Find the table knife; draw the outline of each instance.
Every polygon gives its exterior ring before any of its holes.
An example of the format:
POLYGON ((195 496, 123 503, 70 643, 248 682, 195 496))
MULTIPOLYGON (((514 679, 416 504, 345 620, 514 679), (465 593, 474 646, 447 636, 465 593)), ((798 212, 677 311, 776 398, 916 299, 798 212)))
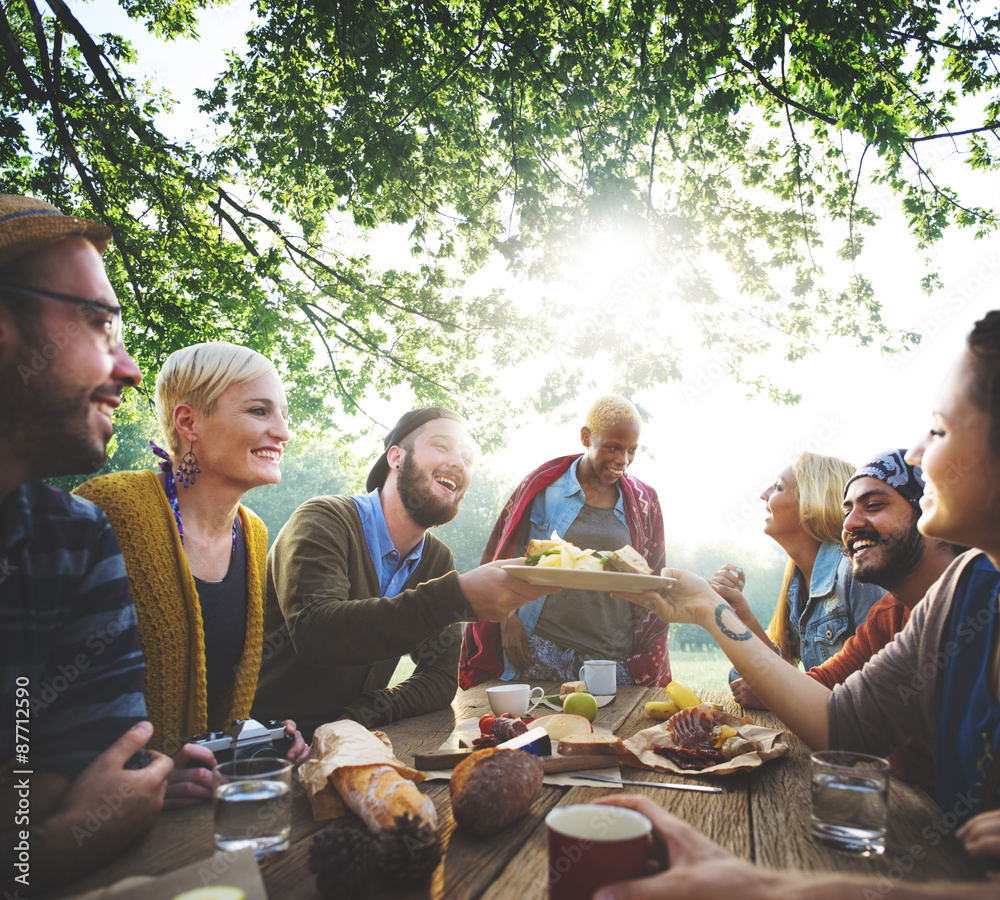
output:
MULTIPOLYGON (((617 756, 595 755, 571 756, 550 755, 542 757, 545 774, 553 774, 580 769, 606 768, 618 765, 617 756)), ((471 748, 460 748, 453 750, 432 750, 419 752, 414 755, 413 767, 422 770, 438 770, 451 769, 474 752, 471 748)))
POLYGON ((578 778, 624 785, 633 785, 643 787, 652 787, 715 793, 720 793, 724 790, 720 787, 682 783, 652 782, 629 780, 601 775, 578 772, 569 773, 578 778))

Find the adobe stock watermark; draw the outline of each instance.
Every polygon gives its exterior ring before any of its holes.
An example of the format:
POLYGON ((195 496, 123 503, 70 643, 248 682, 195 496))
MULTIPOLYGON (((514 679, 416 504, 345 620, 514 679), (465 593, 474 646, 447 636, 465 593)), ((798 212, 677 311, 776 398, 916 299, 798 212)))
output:
POLYGON ((37 685, 31 700, 32 711, 35 716, 44 711, 56 701, 60 695, 77 682, 83 674, 87 672, 98 658, 124 634, 133 630, 138 626, 134 607, 130 601, 120 606, 116 615, 106 622, 104 626, 90 633, 84 643, 90 653, 79 652, 71 659, 59 664, 55 672, 46 680, 37 685))
POLYGON ((927 856, 928 848, 933 848, 952 835, 957 827, 977 806, 973 798, 967 793, 960 793, 951 808, 926 826, 921 831, 922 842, 916 842, 910 845, 905 852, 895 858, 894 863, 884 874, 880 874, 876 877, 874 886, 866 887, 863 896, 864 900, 878 900, 890 893, 903 878, 912 873, 917 864, 927 856))
POLYGON ((735 349, 738 341, 745 348, 765 344, 775 331, 787 337, 780 326, 769 320, 787 314, 793 302, 786 296, 759 314, 741 310, 743 315, 731 323, 731 327, 727 335, 729 343, 720 347, 712 347, 709 351, 710 361, 704 363, 684 378, 681 386, 683 397, 689 404, 693 404, 716 386, 724 377, 736 375, 737 365, 747 351, 735 349))
POLYGON ((25 676, 16 676, 15 681, 14 724, 14 761, 17 768, 12 771, 14 778, 11 788, 14 798, 12 865, 15 872, 13 882, 26 887, 30 886, 31 872, 31 851, 30 836, 31 814, 31 792, 30 775, 34 774, 30 767, 30 680, 25 676))
POLYGON ((933 311, 917 318, 910 330, 920 335, 920 342, 909 343, 889 357, 889 364, 894 372, 906 366, 916 358, 927 345, 927 339, 933 339, 960 319, 963 325, 972 326, 960 315, 968 305, 974 303, 988 291, 995 291, 995 285, 1000 267, 1000 258, 995 254, 989 254, 979 258, 975 272, 966 276, 960 284, 952 288, 933 311))
MULTIPOLYGON (((802 443, 795 445, 782 461, 777 462, 774 470, 779 471, 791 465, 804 452, 823 453, 836 436, 844 429, 845 424, 833 416, 825 416, 820 421, 814 433, 802 443)), ((731 508, 726 515, 726 521, 732 534, 736 534, 750 523, 761 520, 764 511, 763 502, 759 497, 774 480, 768 478, 756 493, 745 495, 737 508, 731 508)))
POLYGON ((28 364, 22 363, 17 366, 17 373, 25 387, 33 377, 40 375, 72 342, 83 334, 83 327, 93 323, 98 314, 94 308, 82 305, 75 305, 80 321, 68 321, 64 328, 54 332, 49 330, 45 335, 46 341, 39 346, 33 347, 28 364))
POLYGON ((921 665, 908 684, 902 684, 897 687, 897 695, 904 705, 908 704, 914 697, 919 703, 936 681, 942 671, 985 629, 991 626, 996 615, 996 603, 978 610, 975 614, 969 613, 959 622, 954 638, 947 641, 936 654, 921 665))
POLYGON ((74 824, 71 828, 71 834, 77 847, 82 847, 85 842, 95 836, 107 822, 111 821, 126 802, 136 794, 135 790, 128 782, 122 782, 113 793, 101 792, 101 803, 88 809, 84 818, 82 825, 74 824))

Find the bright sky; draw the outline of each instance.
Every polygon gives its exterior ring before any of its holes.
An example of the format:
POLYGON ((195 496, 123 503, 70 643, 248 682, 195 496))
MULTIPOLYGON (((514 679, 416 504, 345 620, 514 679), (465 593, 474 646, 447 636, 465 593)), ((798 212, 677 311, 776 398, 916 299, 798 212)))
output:
MULTIPOLYGON (((923 262, 898 212, 898 200, 884 203, 882 223, 869 235, 860 267, 872 281, 888 326, 922 333, 921 345, 904 358, 884 358, 876 350, 833 345, 794 365, 768 359, 762 364, 780 385, 804 395, 796 407, 777 407, 767 399, 747 400, 743 390, 719 376, 718 359, 690 347, 685 381, 637 398, 653 415, 643 430, 641 451, 631 472, 656 487, 664 507, 668 538, 692 545, 725 541, 763 550, 774 546, 760 531, 764 507, 758 493, 803 449, 840 456, 857 465, 886 448, 911 445, 929 425, 933 396, 973 322, 1000 301, 1000 247, 996 238, 976 242, 971 232, 952 232, 935 250, 945 288, 928 298, 919 290, 923 262)), ((123 32, 140 52, 137 73, 169 87, 176 100, 187 100, 195 87, 207 87, 222 64, 222 56, 245 31, 250 3, 244 0, 207 12, 201 20, 201 41, 162 44, 131 24, 112 0, 98 0, 77 10, 89 30, 123 32)), ((595 371, 593 387, 583 387, 571 424, 538 423, 510 433, 508 449, 490 461, 511 474, 512 484, 543 460, 579 449, 579 427, 590 401, 610 388, 595 371)), ((995 175, 973 181, 945 141, 940 144, 935 174, 954 173, 950 180, 964 185, 975 203, 996 204, 1000 198, 1000 185, 995 175)), ((605 266, 617 266, 582 303, 600 305, 622 278, 644 278, 644 260, 636 260, 627 248, 609 246, 604 257, 605 266)), ((404 237, 387 232, 376 247, 388 256, 409 257, 404 237)), ((380 420, 392 423, 406 408, 378 407, 380 420)), ((538 288, 512 283, 514 294, 538 296, 538 288)), ((520 390, 533 390, 534 374, 525 372, 520 390)))

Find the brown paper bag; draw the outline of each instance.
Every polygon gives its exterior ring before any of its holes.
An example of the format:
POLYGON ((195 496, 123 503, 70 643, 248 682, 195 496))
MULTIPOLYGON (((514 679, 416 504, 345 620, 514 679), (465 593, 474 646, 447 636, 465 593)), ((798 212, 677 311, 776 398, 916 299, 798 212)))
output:
POLYGON ((394 757, 391 742, 382 731, 370 731, 359 723, 351 720, 342 720, 323 725, 316 729, 311 746, 309 759, 298 768, 298 775, 312 806, 315 820, 333 819, 343 815, 346 810, 338 794, 329 781, 330 775, 339 768, 352 766, 387 765, 396 769, 400 775, 418 784, 424 780, 424 774, 403 764, 394 757))
POLYGON ((750 724, 725 712, 716 710, 714 714, 715 723, 734 727, 740 736, 757 743, 763 749, 698 770, 683 770, 672 760, 655 752, 658 748, 677 746, 668 727, 669 720, 639 732, 624 742, 626 753, 620 760, 634 766, 682 775, 697 776, 708 774, 725 774, 757 768, 769 760, 785 755, 790 748, 782 739, 783 731, 750 724))

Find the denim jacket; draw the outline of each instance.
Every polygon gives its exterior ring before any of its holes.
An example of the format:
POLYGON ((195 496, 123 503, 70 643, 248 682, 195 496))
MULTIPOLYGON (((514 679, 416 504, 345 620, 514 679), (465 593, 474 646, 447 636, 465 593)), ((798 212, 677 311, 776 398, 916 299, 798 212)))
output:
POLYGON ((851 561, 843 552, 842 544, 824 543, 820 547, 814 562, 808 596, 806 596, 801 572, 792 580, 788 590, 788 602, 791 625, 799 636, 800 654, 805 670, 820 665, 840 651, 848 639, 865 620, 869 610, 886 592, 884 588, 855 581, 852 575, 851 561))
MULTIPOLYGON (((554 530, 562 537, 585 505, 585 495, 577 476, 578 461, 569 467, 565 473, 535 498, 531 505, 529 530, 527 540, 548 539, 554 530)), ((530 637, 539 618, 546 598, 544 596, 521 607, 517 613, 530 637)), ((517 677, 517 668, 504 651, 504 671, 501 679, 508 681, 517 677)), ((628 522, 622 497, 620 491, 614 510, 615 516, 628 528, 628 522)))

